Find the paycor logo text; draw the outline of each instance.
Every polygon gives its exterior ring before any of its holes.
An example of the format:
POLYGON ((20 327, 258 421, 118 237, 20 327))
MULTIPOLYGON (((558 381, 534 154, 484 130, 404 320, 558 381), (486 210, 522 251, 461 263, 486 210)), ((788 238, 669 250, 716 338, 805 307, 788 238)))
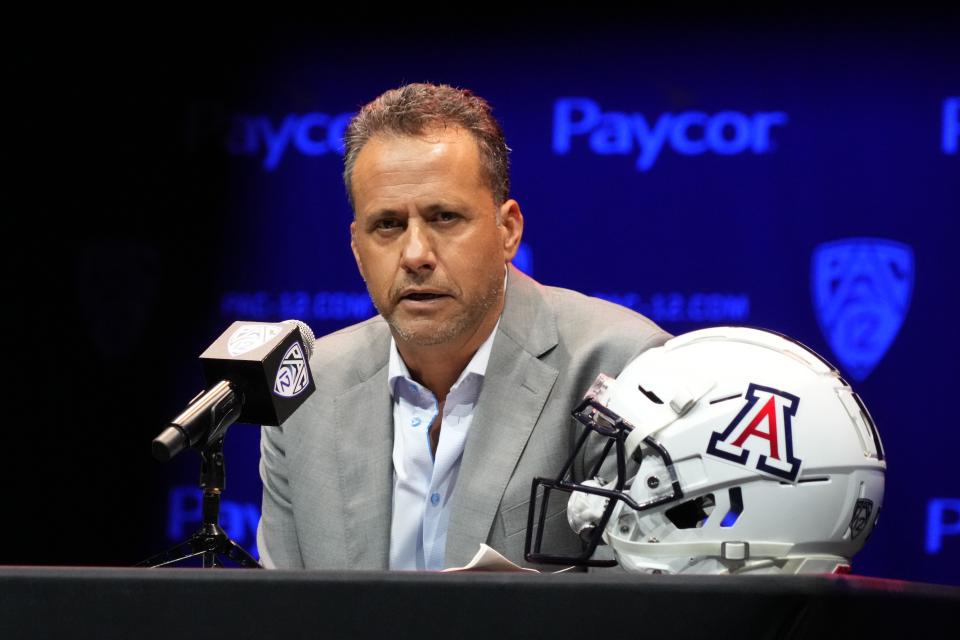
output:
POLYGON ((764 111, 748 114, 737 111, 726 110, 711 114, 701 111, 666 112, 652 119, 641 113, 604 111, 596 101, 585 97, 564 97, 555 101, 553 119, 553 152, 563 156, 580 144, 579 138, 583 138, 591 152, 598 155, 635 155, 635 166, 638 171, 645 172, 651 169, 664 149, 669 148, 681 155, 700 155, 708 152, 723 155, 732 155, 744 153, 763 154, 771 152, 774 148, 772 137, 774 127, 782 127, 788 123, 788 115, 781 111, 764 111))

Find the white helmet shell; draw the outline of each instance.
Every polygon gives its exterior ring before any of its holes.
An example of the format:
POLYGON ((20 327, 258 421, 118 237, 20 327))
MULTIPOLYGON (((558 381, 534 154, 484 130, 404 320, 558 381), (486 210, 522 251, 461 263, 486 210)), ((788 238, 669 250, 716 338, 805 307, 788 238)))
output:
POLYGON ((594 398, 631 427, 624 447, 634 474, 622 490, 631 500, 610 500, 612 512, 602 533, 621 566, 632 571, 682 573, 781 572, 843 572, 872 531, 882 504, 886 463, 878 433, 863 403, 832 366, 803 345, 773 332, 737 327, 720 327, 687 333, 640 355, 613 382, 608 378, 594 398))

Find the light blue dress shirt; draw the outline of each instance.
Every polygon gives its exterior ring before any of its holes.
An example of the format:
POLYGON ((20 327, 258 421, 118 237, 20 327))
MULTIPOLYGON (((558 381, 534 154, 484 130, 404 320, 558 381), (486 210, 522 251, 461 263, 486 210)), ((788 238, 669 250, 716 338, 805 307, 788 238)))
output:
POLYGON ((393 404, 394 444, 393 450, 394 482, 390 550, 390 568, 396 570, 439 570, 443 568, 450 507, 449 499, 454 489, 467 435, 481 390, 492 346, 499 324, 499 320, 490 335, 477 351, 448 393, 444 405, 440 435, 435 457, 431 450, 429 430, 437 414, 438 402, 432 392, 413 380, 397 349, 395 341, 391 339, 388 376, 393 404))

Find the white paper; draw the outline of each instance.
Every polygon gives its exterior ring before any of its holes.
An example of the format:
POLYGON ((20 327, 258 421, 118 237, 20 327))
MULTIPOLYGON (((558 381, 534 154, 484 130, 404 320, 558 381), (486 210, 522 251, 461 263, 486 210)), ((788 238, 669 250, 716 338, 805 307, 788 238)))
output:
MULTIPOLYGON (((468 564, 462 567, 444 569, 443 572, 522 572, 538 574, 542 572, 535 569, 522 567, 514 563, 486 544, 481 543, 477 552, 468 564)), ((570 567, 557 572, 568 571, 570 567)))

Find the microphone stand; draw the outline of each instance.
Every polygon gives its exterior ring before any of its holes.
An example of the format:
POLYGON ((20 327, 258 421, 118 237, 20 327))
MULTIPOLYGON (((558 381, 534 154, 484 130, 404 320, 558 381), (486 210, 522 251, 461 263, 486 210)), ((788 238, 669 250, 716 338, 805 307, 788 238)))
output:
POLYGON ((166 566, 202 555, 202 568, 223 568, 220 556, 225 556, 245 568, 264 568, 248 552, 230 538, 219 524, 220 498, 225 486, 225 462, 223 452, 223 443, 226 430, 240 415, 242 400, 224 410, 211 409, 214 427, 199 452, 202 457, 200 486, 202 490, 202 513, 203 519, 200 529, 188 539, 172 548, 146 559, 134 566, 155 568, 166 566))

